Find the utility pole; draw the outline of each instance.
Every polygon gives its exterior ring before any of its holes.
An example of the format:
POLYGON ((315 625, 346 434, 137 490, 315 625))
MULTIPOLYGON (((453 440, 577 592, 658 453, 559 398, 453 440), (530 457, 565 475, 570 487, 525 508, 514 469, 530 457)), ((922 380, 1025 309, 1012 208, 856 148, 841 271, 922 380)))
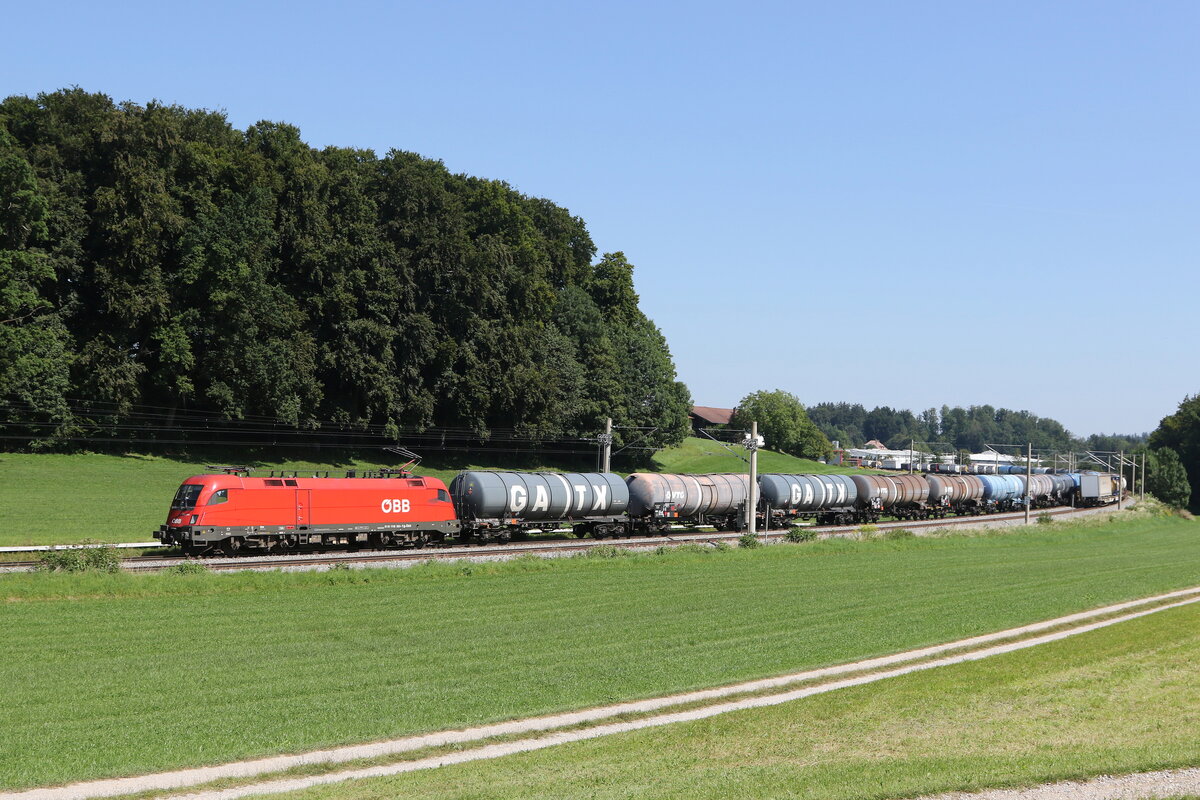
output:
POLYGON ((1118 511, 1122 509, 1123 492, 1120 484, 1124 478, 1123 472, 1124 460, 1123 450, 1118 453, 1118 462, 1120 466, 1120 471, 1118 475, 1118 481, 1117 485, 1118 493, 1118 498, 1117 505, 1118 511))
POLYGON ((612 432, 612 419, 607 417, 606 422, 605 433, 598 437, 602 448, 601 465, 601 472, 606 473, 610 472, 611 462, 611 447, 613 439, 612 432))
POLYGON ((1140 452, 1139 455, 1133 457, 1133 475, 1134 479, 1132 489, 1135 498, 1141 499, 1141 485, 1146 482, 1146 476, 1142 474, 1140 482, 1138 478, 1139 473, 1138 469, 1141 465, 1140 452))
POLYGON ((1144 501, 1146 492, 1146 464, 1147 454, 1144 450, 1141 456, 1141 471, 1142 477, 1141 486, 1140 499, 1144 501))
POLYGON ((746 445, 749 452, 749 479, 747 503, 747 528, 750 535, 755 537, 756 533, 757 478, 757 456, 758 446, 757 423, 755 420, 752 424, 751 433, 746 445))
POLYGON ((1031 499, 1032 495, 1031 488, 1032 464, 1032 448, 1031 443, 1027 443, 1027 463, 1026 482, 1025 505, 1025 511, 1024 520, 1026 525, 1029 525, 1031 521, 1031 499))

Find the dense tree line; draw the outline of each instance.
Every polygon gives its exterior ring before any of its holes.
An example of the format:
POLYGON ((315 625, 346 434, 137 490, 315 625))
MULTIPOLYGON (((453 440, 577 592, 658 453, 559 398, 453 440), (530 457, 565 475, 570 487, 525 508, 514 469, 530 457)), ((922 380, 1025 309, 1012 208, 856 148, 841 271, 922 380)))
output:
POLYGON ((1148 470, 1148 489, 1165 501, 1181 507, 1188 505, 1189 501, 1200 501, 1200 394, 1185 397, 1175 412, 1162 419, 1158 427, 1151 435, 1148 442, 1157 470, 1148 470))
POLYGON ((1032 444, 1035 449, 1046 451, 1098 450, 1127 451, 1145 440, 1145 436, 1094 435, 1085 440, 1077 439, 1058 421, 1026 412, 983 405, 964 408, 943 405, 940 409, 929 408, 917 414, 884 406, 867 411, 862 404, 843 403, 818 403, 807 410, 814 424, 830 439, 838 442, 844 447, 861 447, 869 440, 877 440, 894 449, 907 449, 911 440, 943 445, 948 449, 980 452, 989 444, 1032 444))
POLYGON ((452 174, 441 163, 408 152, 309 147, 292 125, 264 122, 236 131, 221 113, 151 103, 143 107, 74 89, 31 97, 14 96, 0 104, 0 381, 0 400, 9 435, 27 433, 42 443, 64 441, 98 423, 114 426, 145 406, 170 414, 199 407, 233 420, 259 416, 306 429, 377 427, 388 436, 439 426, 469 429, 484 437, 498 428, 546 438, 593 435, 610 415, 619 426, 656 429, 645 441, 656 446, 675 442, 686 434, 690 396, 677 377, 664 337, 639 308, 630 264, 619 251, 599 258, 583 221, 548 200, 524 196, 503 182, 452 174))

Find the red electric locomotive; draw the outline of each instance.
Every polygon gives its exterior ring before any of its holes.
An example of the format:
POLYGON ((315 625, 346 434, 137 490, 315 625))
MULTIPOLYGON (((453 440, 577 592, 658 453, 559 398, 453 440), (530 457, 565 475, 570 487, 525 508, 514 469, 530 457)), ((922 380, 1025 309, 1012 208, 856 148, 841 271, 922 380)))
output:
POLYGON ((167 545, 179 545, 188 555, 218 550, 227 554, 249 550, 283 552, 304 546, 365 544, 377 548, 409 544, 420 546, 457 533, 459 525, 446 485, 439 479, 402 473, 396 477, 249 477, 244 470, 230 469, 224 474, 205 474, 187 478, 176 493, 166 523, 153 535, 167 545))

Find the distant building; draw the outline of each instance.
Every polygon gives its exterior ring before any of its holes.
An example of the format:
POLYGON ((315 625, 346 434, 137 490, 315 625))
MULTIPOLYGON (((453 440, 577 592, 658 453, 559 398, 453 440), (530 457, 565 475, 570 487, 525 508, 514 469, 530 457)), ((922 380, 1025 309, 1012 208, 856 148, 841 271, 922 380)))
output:
MULTIPOLYGON (((1026 460, 1024 456, 1016 456, 1004 454, 989 450, 980 453, 970 454, 969 459, 972 464, 1015 465, 1019 466, 1025 464, 1026 460)), ((1032 463, 1036 466, 1041 464, 1039 459, 1035 458, 1032 463)))
POLYGON ((878 467, 886 469, 905 469, 911 461, 919 469, 933 460, 933 454, 917 450, 902 450, 888 449, 876 440, 872 440, 863 448, 846 448, 843 452, 843 461, 838 463, 850 462, 860 466, 878 467))
POLYGON ((697 432, 702 428, 729 425, 735 409, 730 409, 699 406, 693 406, 689 415, 693 431, 697 432))

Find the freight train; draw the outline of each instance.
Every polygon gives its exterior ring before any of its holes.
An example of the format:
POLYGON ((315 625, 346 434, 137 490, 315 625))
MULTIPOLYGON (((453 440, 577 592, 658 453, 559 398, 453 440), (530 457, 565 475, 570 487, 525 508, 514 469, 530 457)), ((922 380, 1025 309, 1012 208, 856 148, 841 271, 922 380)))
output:
MULTIPOLYGON (((532 531, 571 527, 577 535, 598 538, 654 534, 679 526, 713 526, 719 530, 740 531, 746 520, 750 478, 744 474, 683 475, 636 473, 624 478, 612 473, 584 473, 463 471, 447 487, 440 479, 406 473, 340 477, 251 477, 246 469, 232 469, 187 478, 176 492, 165 524, 153 535, 164 544, 177 545, 187 554, 258 552, 282 553, 304 548, 335 546, 382 548, 439 544, 453 538, 463 542, 504 542, 532 531)), ((1124 488, 1124 478, 1107 472, 1032 475, 861 475, 761 474, 755 514, 760 528, 782 528, 806 519, 823 524, 862 524, 883 518, 922 519, 1001 512, 1030 506, 1093 505, 1115 502, 1124 488)))

